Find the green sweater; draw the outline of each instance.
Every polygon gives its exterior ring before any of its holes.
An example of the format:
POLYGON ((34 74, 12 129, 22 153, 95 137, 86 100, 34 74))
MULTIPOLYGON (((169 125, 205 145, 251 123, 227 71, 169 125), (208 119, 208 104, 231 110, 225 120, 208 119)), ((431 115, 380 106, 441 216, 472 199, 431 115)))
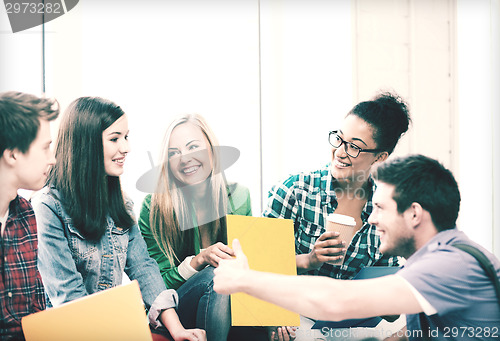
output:
MULTIPOLYGON (((153 236, 150 226, 150 215, 151 193, 144 198, 141 209, 138 224, 142 235, 147 245, 149 255, 158 263, 160 272, 168 289, 177 289, 186 281, 179 273, 177 266, 171 264, 161 250, 153 236)), ((228 188, 229 203, 231 207, 232 214, 250 216, 252 215, 251 208, 250 194, 247 188, 236 183, 228 184, 228 188)), ((195 254, 200 253, 200 241, 198 227, 194 227, 194 246, 195 254)))

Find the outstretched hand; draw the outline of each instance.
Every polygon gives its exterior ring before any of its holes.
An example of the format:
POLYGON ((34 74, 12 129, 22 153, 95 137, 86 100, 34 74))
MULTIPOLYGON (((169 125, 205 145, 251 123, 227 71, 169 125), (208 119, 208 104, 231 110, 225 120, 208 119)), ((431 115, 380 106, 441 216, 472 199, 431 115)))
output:
POLYGON ((220 260, 219 265, 214 271, 214 290, 221 294, 232 294, 241 291, 241 287, 244 282, 245 275, 247 275, 249 271, 248 261, 242 249, 238 239, 233 239, 232 248, 236 257, 232 259, 224 259, 220 260))

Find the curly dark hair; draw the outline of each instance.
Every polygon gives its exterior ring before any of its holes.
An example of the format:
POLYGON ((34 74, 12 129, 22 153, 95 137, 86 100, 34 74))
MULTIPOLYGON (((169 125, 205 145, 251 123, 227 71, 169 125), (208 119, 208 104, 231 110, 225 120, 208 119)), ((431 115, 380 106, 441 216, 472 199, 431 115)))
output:
POLYGON ((377 145, 377 149, 381 149, 386 151, 391 154, 401 137, 408 129, 411 122, 408 105, 405 100, 396 94, 388 92, 382 92, 369 101, 360 102, 350 110, 347 116, 354 115, 362 119, 372 126, 374 130, 374 139, 377 145))

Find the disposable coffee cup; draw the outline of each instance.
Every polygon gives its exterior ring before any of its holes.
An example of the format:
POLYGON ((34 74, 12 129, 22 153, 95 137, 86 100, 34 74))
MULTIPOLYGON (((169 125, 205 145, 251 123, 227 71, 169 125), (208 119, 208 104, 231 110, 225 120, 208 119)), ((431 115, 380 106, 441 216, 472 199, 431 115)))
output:
MULTIPOLYGON (((347 248, 350 243, 356 232, 356 222, 354 218, 350 216, 340 214, 332 213, 327 216, 326 231, 333 231, 339 233, 338 240, 345 241, 347 248)), ((342 258, 336 261, 328 262, 329 264, 336 265, 341 265, 344 258, 342 258)), ((345 257, 345 251, 341 256, 345 257)))

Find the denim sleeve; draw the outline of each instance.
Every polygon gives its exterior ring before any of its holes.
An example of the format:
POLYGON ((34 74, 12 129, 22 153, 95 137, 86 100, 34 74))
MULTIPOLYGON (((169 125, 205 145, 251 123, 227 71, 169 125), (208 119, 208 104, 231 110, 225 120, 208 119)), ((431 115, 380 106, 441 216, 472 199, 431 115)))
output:
POLYGON ((162 292, 156 299, 149 310, 148 315, 149 322, 155 329, 163 326, 159 319, 160 314, 166 309, 173 308, 177 307, 178 303, 178 296, 176 291, 172 289, 167 289, 162 292))
POLYGON ((177 302, 175 290, 169 290, 165 294, 166 287, 161 276, 157 263, 149 256, 145 242, 140 233, 137 225, 134 225, 129 232, 129 241, 125 271, 128 276, 131 280, 138 280, 142 296, 147 309, 150 310, 154 302, 156 308, 163 310, 170 308, 176 308, 177 302), (162 294, 161 304, 156 301, 162 294))
POLYGON ((58 202, 48 194, 42 194, 35 196, 32 200, 32 205, 36 215, 38 234, 38 267, 45 289, 53 307, 88 295, 81 276, 77 269, 71 253, 65 233, 64 221, 60 215, 61 208, 58 202))

